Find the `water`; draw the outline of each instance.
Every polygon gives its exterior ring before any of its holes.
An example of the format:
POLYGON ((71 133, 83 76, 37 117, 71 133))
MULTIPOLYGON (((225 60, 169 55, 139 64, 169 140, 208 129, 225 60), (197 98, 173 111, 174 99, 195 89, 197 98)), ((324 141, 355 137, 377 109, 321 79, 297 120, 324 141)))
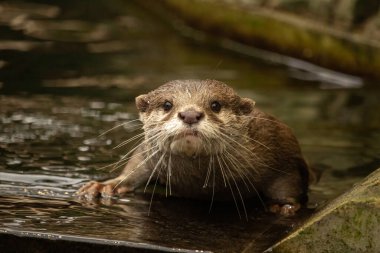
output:
POLYGON ((345 191, 380 165, 380 109, 379 89, 375 83, 354 79, 342 79, 334 73, 327 78, 317 78, 325 75, 317 69, 301 69, 296 63, 285 67, 273 62, 273 55, 260 54, 261 58, 251 58, 215 48, 207 48, 178 36, 144 8, 129 1, 35 1, 24 2, 2 1, 0 7, 0 229, 51 233, 144 243, 169 247, 231 252, 254 246, 259 252, 283 236, 312 212, 306 209, 295 218, 283 218, 269 215, 254 207, 250 208, 248 221, 239 219, 234 206, 216 206, 210 214, 207 203, 176 199, 155 198, 150 209, 150 197, 137 192, 121 199, 96 203, 79 203, 71 196, 81 184, 92 179, 100 180, 118 174, 100 168, 118 160, 132 145, 114 149, 118 144, 139 132, 137 122, 131 123, 100 136, 106 130, 137 117, 133 101, 134 97, 172 79, 198 78, 215 78, 229 83, 243 96, 253 98, 261 109, 275 115, 292 127, 310 164, 323 171, 320 183, 310 188, 310 208, 318 207, 345 191), (345 87, 337 85, 337 80, 361 85, 345 87))

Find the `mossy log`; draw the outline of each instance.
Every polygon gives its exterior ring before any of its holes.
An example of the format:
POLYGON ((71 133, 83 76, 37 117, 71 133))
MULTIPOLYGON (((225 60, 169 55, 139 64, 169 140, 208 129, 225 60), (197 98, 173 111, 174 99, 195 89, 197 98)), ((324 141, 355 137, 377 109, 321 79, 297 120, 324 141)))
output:
POLYGON ((380 43, 373 40, 369 40, 357 33, 351 33, 330 27, 322 22, 318 22, 296 15, 263 7, 247 8, 231 3, 236 1, 229 1, 193 0, 162 0, 169 9, 188 24, 188 25, 216 36, 227 38, 255 47, 277 52, 315 63, 321 66, 339 71, 369 78, 380 79, 380 43))

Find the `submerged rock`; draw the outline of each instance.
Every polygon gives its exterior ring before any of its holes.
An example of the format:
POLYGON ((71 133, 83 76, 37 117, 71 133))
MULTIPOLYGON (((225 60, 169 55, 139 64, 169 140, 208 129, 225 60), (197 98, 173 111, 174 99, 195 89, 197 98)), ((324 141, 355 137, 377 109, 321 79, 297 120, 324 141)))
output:
POLYGON ((265 252, 280 252, 278 253, 290 252, 295 253, 308 252, 380 252, 380 169, 378 169, 360 183, 356 185, 349 191, 336 199, 324 208, 318 212, 307 222, 303 226, 271 248, 265 252))

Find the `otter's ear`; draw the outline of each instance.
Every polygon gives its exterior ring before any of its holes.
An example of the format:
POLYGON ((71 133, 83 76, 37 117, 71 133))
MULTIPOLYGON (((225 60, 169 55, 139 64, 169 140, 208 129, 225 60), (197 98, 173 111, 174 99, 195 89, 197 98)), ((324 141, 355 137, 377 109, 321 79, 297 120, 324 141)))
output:
POLYGON ((147 95, 143 94, 145 95, 141 95, 135 98, 135 101, 137 109, 141 112, 145 112, 147 109, 149 105, 149 101, 147 99, 147 95))
POLYGON ((254 107, 255 103, 256 102, 251 99, 247 98, 241 98, 239 108, 241 113, 243 114, 247 114, 251 113, 254 107))

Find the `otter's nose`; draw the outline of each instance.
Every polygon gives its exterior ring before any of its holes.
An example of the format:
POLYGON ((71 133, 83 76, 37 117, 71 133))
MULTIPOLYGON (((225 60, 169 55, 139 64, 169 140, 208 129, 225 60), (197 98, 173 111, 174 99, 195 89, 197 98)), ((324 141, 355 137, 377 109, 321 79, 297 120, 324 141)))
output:
POLYGON ((180 112, 178 113, 178 117, 185 123, 190 125, 198 122, 204 117, 204 113, 202 112, 198 112, 194 110, 186 110, 188 111, 180 112))

